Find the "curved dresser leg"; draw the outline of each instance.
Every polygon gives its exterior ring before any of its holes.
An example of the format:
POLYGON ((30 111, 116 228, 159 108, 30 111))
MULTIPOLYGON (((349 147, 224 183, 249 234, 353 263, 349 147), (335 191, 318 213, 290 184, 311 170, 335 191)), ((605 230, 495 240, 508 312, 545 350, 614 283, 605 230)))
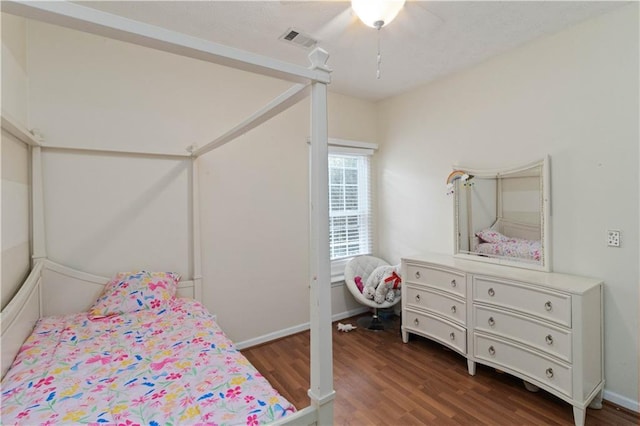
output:
POLYGON ((408 332, 403 329, 402 329, 401 333, 402 335, 402 339, 403 343, 408 343, 409 339, 409 337, 408 332))
POLYGON ((468 369, 468 374, 474 376, 476 373, 476 363, 473 361, 469 359, 467 359, 468 369))
POLYGON ((585 422, 586 410, 586 408, 581 408, 574 406, 573 409, 574 420, 575 426, 584 426, 585 422))
POLYGON ((541 389, 539 387, 528 382, 524 380, 523 381, 524 386, 528 392, 537 392, 541 389))
POLYGON ((603 407, 602 403, 603 399, 603 389, 601 389, 596 395, 589 405, 589 408, 596 409, 602 409, 603 407))

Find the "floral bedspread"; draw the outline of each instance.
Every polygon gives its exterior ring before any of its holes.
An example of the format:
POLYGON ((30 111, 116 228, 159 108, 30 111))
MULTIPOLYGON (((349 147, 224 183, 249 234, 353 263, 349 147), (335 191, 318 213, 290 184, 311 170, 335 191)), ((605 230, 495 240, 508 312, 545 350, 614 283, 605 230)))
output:
POLYGON ((254 425, 271 422, 295 411, 294 407, 275 391, 223 333, 206 309, 196 301, 176 298, 167 310, 159 312, 147 310, 131 314, 117 315, 98 320, 89 320, 86 313, 41 319, 21 349, 13 365, 2 382, 1 424, 47 424, 182 425, 254 425))
POLYGON ((522 259, 526 259, 534 261, 540 261, 541 251, 541 245, 540 241, 530 240, 512 238, 505 241, 489 243, 481 243, 477 245, 475 250, 477 253, 501 257, 517 258, 522 259))

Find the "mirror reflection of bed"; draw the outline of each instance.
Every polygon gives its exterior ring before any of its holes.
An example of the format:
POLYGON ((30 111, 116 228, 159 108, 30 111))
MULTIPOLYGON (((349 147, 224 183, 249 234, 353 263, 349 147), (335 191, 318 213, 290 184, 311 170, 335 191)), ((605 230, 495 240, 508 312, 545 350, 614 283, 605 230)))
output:
POLYGON ((537 269, 550 270, 548 259, 549 253, 545 243, 549 240, 548 224, 548 160, 545 159, 519 168, 486 171, 466 168, 461 168, 469 178, 455 180, 456 254, 496 263, 504 263, 537 269))

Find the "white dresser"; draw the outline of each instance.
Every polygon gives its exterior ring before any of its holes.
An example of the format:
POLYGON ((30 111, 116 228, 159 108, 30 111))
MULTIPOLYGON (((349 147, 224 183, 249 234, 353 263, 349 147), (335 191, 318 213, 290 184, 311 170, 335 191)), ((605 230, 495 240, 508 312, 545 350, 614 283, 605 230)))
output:
POLYGON ((574 421, 577 426, 583 426, 587 407, 600 408, 604 383, 603 363, 602 280, 563 274, 537 271, 460 259, 446 255, 428 254, 402 259, 402 339, 407 344, 410 332, 438 341, 456 351, 467 358, 469 374, 474 375, 477 362, 500 369, 551 393, 573 405, 574 421))

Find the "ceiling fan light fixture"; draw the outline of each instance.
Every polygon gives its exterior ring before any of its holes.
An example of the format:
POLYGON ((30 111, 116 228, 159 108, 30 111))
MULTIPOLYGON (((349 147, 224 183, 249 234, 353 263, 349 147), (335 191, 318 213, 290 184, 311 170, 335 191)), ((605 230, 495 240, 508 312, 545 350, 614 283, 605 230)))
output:
POLYGON ((390 23, 394 19, 405 4, 405 0, 351 0, 351 4, 352 8, 360 20, 367 26, 378 29, 390 23))

